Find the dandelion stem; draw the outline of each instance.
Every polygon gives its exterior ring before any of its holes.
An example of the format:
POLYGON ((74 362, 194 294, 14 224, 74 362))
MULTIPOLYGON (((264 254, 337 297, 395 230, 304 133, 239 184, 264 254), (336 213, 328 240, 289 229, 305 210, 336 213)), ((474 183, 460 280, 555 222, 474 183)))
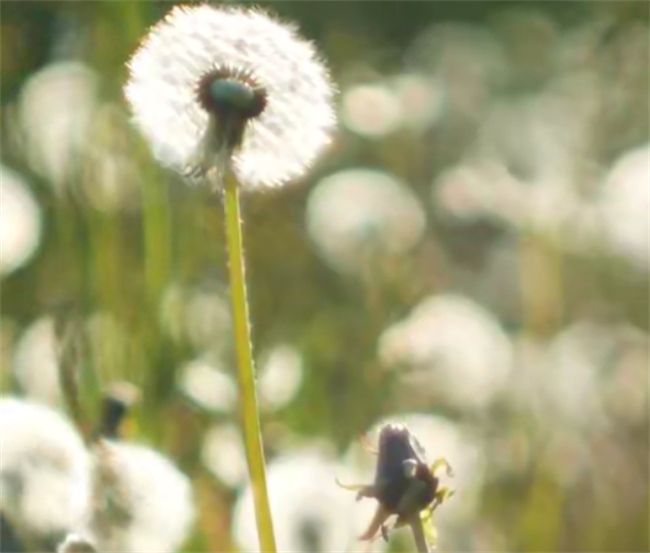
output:
POLYGON ((229 269, 231 296, 238 363, 240 396, 245 442, 249 468, 253 488, 257 526, 262 551, 266 553, 276 553, 275 540, 266 481, 265 462, 261 439, 261 433, 251 344, 247 297, 246 292, 242 231, 238 184, 226 164, 226 168, 222 169, 220 177, 223 181, 227 243, 229 259, 229 269))
POLYGON ((430 553, 429 547, 428 547, 424 532, 422 521, 420 518, 419 513, 417 513, 410 517, 409 524, 411 528, 415 542, 418 553, 430 553))

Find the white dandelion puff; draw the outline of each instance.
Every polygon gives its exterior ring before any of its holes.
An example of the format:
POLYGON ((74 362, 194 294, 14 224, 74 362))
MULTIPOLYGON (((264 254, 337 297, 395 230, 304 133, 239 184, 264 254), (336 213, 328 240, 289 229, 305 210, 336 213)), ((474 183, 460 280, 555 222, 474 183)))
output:
POLYGON ((94 451, 95 464, 94 471, 94 496, 93 509, 88 526, 84 531, 92 538, 98 550, 103 551, 136 553, 140 552, 155 553, 175 550, 186 538, 194 517, 191 483, 171 462, 157 452, 145 447, 102 440, 96 444, 94 451))
POLYGON ((625 153, 615 162, 605 180, 599 203, 599 208, 602 214, 607 242, 610 248, 626 256, 640 268, 647 270, 650 257, 650 197, 648 183, 650 179, 650 144, 645 144, 625 153))
POLYGON ((220 364, 214 360, 202 358, 197 358, 183 365, 180 371, 179 385, 185 395, 200 407, 209 411, 219 413, 229 413, 235 408, 237 400, 237 385, 232 376, 228 374, 220 364))
POLYGON ((23 333, 15 349, 12 370, 13 375, 23 395, 31 399, 47 405, 55 406, 61 399, 60 369, 58 360, 57 343, 54 318, 47 316, 39 319, 28 327, 23 333))
POLYGON ((299 391, 303 380, 303 358, 298 350, 288 344, 279 344, 265 354, 260 364, 259 375, 259 389, 262 405, 266 408, 271 410, 280 409, 289 403, 299 391))
POLYGON ((42 226, 42 215, 41 210, 27 183, 23 180, 21 176, 3 165, 0 165, 0 275, 9 274, 25 264, 35 253, 41 240, 42 226))
POLYGON ((79 435, 67 419, 55 411, 39 404, 14 398, 1 398, 0 403, 0 509, 32 536, 45 538, 58 534, 65 535, 81 523, 89 503, 90 487, 90 465, 89 456, 79 435))
MULTIPOLYGON (((373 507, 370 503, 359 505, 349 497, 347 492, 332 484, 336 478, 352 478, 352 471, 319 447, 306 446, 298 450, 288 452, 272 461, 268 468, 268 483, 277 540, 278 550, 287 553, 349 551, 371 551, 357 540, 372 513, 373 507)), ((242 491, 234 508, 232 530, 234 539, 242 551, 259 551, 258 534, 254 523, 255 517, 252 486, 248 484, 242 491)), ((383 543, 377 543, 374 551, 383 550, 383 543)))
POLYGON ((274 20, 262 11, 203 6, 178 7, 152 29, 129 63, 130 78, 125 90, 136 123, 150 143, 154 154, 160 162, 183 174, 203 174, 215 165, 225 110, 235 111, 246 126, 232 159, 233 170, 244 188, 277 186, 301 175, 327 143, 335 121, 332 105, 333 88, 327 71, 311 43, 300 38, 292 27, 274 20))
POLYGON ((406 184, 393 175, 374 169, 358 167, 341 171, 323 178, 311 193, 307 203, 306 218, 307 231, 325 259, 334 267, 344 272, 360 271, 368 263, 406 253, 418 243, 426 228, 426 217, 423 208, 416 197, 406 184))
POLYGON ((201 456, 203 464, 223 483, 233 488, 237 487, 245 481, 248 474, 247 469, 245 448, 240 430, 232 422, 213 426, 206 432, 202 447, 201 456))
POLYGON ((495 318, 486 309, 467 298, 451 294, 427 297, 414 308, 410 315, 386 329, 379 338, 378 349, 379 358, 386 367, 411 369, 402 374, 403 382, 408 388, 436 395, 443 401, 468 409, 480 409, 486 407, 506 387, 513 365, 513 352, 510 340, 495 318))
POLYGON ((72 533, 65 537, 64 541, 59 544, 57 548, 57 553, 96 553, 97 550, 93 542, 88 538, 82 535, 74 533, 72 533))

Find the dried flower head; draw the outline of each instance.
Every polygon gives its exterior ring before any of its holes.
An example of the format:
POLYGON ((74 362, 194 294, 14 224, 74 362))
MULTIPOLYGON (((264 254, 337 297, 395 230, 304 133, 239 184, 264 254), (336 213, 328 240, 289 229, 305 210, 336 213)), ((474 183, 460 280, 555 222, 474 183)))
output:
POLYGON ((130 77, 125 92, 134 114, 135 121, 151 144, 155 156, 164 164, 186 175, 204 175, 218 165, 217 154, 225 141, 236 150, 233 157, 233 170, 244 187, 276 186, 301 175, 326 143, 335 120, 331 103, 333 91, 327 70, 319 60, 312 44, 298 37, 293 27, 279 23, 261 11, 199 5, 195 7, 177 7, 162 21, 153 28, 129 63, 130 77))

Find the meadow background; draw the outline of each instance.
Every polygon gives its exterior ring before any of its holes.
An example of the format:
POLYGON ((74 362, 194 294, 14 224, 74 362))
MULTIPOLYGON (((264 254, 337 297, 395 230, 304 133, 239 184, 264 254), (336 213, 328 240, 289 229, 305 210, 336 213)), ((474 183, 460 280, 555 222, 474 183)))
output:
MULTIPOLYGON (((386 419, 411 422, 431 457, 446 456, 456 470, 457 495, 438 511, 439 550, 453 551, 647 551, 649 547, 648 273, 650 260, 649 9, 647 2, 261 2, 318 44, 338 86, 339 127, 331 147, 300 184, 244 196, 245 238, 252 320, 272 502, 280 547, 313 552, 364 550, 355 540, 373 510, 334 485, 335 477, 371 478, 372 457, 360 450, 358 436, 386 419)), ((185 551, 249 551, 255 542, 244 455, 237 425, 235 366, 230 322, 222 211, 218 199, 158 167, 130 120, 123 95, 127 61, 148 28, 170 9, 171 3, 142 1, 20 2, 2 0, 1 13, 1 361, 1 393, 22 395, 67 410, 60 373, 79 378, 79 421, 85 432, 95 424, 102 387, 124 379, 139 387, 141 394, 124 439, 155 446, 192 478, 199 516, 185 551)), ((407 532, 396 534, 389 550, 408 551, 412 543, 407 532)))

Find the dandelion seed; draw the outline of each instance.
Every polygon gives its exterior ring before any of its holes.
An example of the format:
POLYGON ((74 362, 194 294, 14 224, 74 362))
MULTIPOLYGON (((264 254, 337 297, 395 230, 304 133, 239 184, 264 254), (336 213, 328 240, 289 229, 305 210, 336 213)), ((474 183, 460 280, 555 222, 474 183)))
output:
POLYGON ((218 153, 225 139, 234 148, 233 169, 244 189, 280 185, 301 175, 328 141, 335 119, 331 104, 333 89, 327 72, 310 43, 298 37, 291 26, 279 23, 260 11, 202 6, 178 7, 153 28, 129 63, 130 77, 125 92, 134 114, 135 121, 151 144, 154 154, 160 162, 186 175, 202 176, 219 166, 218 153))
POLYGON ((82 520, 89 502, 90 485, 89 476, 90 463, 88 454, 78 433, 62 415, 42 405, 14 398, 3 398, 0 402, 0 509, 5 512, 31 535, 38 538, 46 538, 59 534, 64 535, 74 529, 82 520))

